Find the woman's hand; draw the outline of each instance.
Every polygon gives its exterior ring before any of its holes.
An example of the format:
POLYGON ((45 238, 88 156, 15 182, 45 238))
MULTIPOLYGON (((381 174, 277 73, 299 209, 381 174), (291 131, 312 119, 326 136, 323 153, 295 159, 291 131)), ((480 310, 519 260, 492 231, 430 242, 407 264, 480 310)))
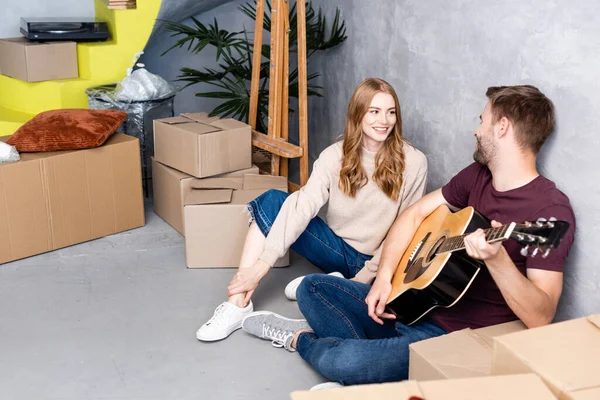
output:
POLYGON ((391 319, 395 319, 395 315, 385 312, 386 302, 391 292, 392 287, 391 282, 379 279, 376 279, 365 300, 368 306, 368 315, 376 322, 381 325, 385 322, 380 318, 391 319))
POLYGON ((228 287, 228 296, 230 297, 237 294, 245 293, 245 297, 243 302, 243 306, 246 307, 252 296, 260 281, 267 273, 271 267, 263 261, 259 259, 252 267, 248 268, 239 269, 232 279, 231 283, 228 287))

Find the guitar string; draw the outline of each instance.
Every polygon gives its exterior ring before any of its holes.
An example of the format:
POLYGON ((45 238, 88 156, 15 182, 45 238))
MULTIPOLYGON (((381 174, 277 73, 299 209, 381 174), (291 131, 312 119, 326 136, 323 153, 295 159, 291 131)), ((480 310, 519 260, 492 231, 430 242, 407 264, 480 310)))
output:
MULTIPOLYGON (((446 244, 450 241, 457 241, 457 243, 459 238, 461 242, 465 240, 463 239, 471 233, 467 233, 462 235, 446 238, 440 247, 446 244)), ((501 229, 502 232, 499 237, 495 238, 496 239, 500 238, 502 236, 506 233, 507 227, 510 225, 504 225, 504 226, 496 228, 490 228, 484 231, 487 233, 489 233, 496 229, 501 229)), ((422 243, 423 246, 431 244, 436 242, 440 239, 438 238, 429 240, 423 242, 422 243)))

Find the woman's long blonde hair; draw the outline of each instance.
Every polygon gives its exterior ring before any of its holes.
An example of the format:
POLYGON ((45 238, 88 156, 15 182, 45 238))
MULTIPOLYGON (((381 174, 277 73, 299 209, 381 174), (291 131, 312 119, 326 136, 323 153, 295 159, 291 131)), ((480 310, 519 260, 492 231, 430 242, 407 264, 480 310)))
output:
POLYGON ((402 122, 399 102, 396 93, 390 84, 381 79, 375 78, 368 78, 359 84, 356 88, 349 103, 345 128, 343 135, 343 154, 339 185, 340 190, 351 197, 355 197, 357 191, 368 183, 368 178, 362 165, 361 160, 363 132, 362 127, 362 121, 368 110, 374 96, 378 93, 387 93, 393 97, 396 109, 396 123, 375 158, 375 171, 373 175, 373 180, 390 199, 397 200, 402 186, 405 163, 404 144, 405 140, 402 136, 402 122))

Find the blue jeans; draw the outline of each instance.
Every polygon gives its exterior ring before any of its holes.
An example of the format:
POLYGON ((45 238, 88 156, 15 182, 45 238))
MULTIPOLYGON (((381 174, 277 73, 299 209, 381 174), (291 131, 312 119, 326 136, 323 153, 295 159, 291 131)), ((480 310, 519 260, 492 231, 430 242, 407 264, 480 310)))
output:
POLYGON ((401 381, 408 378, 409 347, 411 343, 448 333, 442 328, 429 322, 421 322, 408 326, 401 323, 388 320, 383 325, 379 325, 368 316, 368 309, 365 299, 372 286, 361 283, 326 275, 315 275, 305 276, 297 291, 298 306, 315 333, 300 333, 296 346, 298 353, 320 373, 330 380, 350 385, 401 381))
MULTIPOLYGON (((306 229, 292 245, 291 249, 308 260, 326 273, 340 272, 347 278, 352 278, 372 256, 360 253, 335 234, 327 224, 320 217, 315 217, 309 223, 306 229)), ((290 194, 281 191, 272 189, 264 193, 247 204, 250 214, 263 234, 267 236, 284 202, 290 194)))

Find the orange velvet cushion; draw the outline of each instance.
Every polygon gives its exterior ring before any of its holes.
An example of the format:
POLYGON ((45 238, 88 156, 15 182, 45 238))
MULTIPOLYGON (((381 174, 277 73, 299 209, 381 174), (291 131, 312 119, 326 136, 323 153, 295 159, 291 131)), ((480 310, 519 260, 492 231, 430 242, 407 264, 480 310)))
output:
POLYGON ((21 127, 8 139, 7 143, 16 147, 19 152, 38 152, 82 149, 98 147, 103 144, 120 126, 127 117, 126 113, 120 111, 112 110, 65 109, 42 112, 21 127))

